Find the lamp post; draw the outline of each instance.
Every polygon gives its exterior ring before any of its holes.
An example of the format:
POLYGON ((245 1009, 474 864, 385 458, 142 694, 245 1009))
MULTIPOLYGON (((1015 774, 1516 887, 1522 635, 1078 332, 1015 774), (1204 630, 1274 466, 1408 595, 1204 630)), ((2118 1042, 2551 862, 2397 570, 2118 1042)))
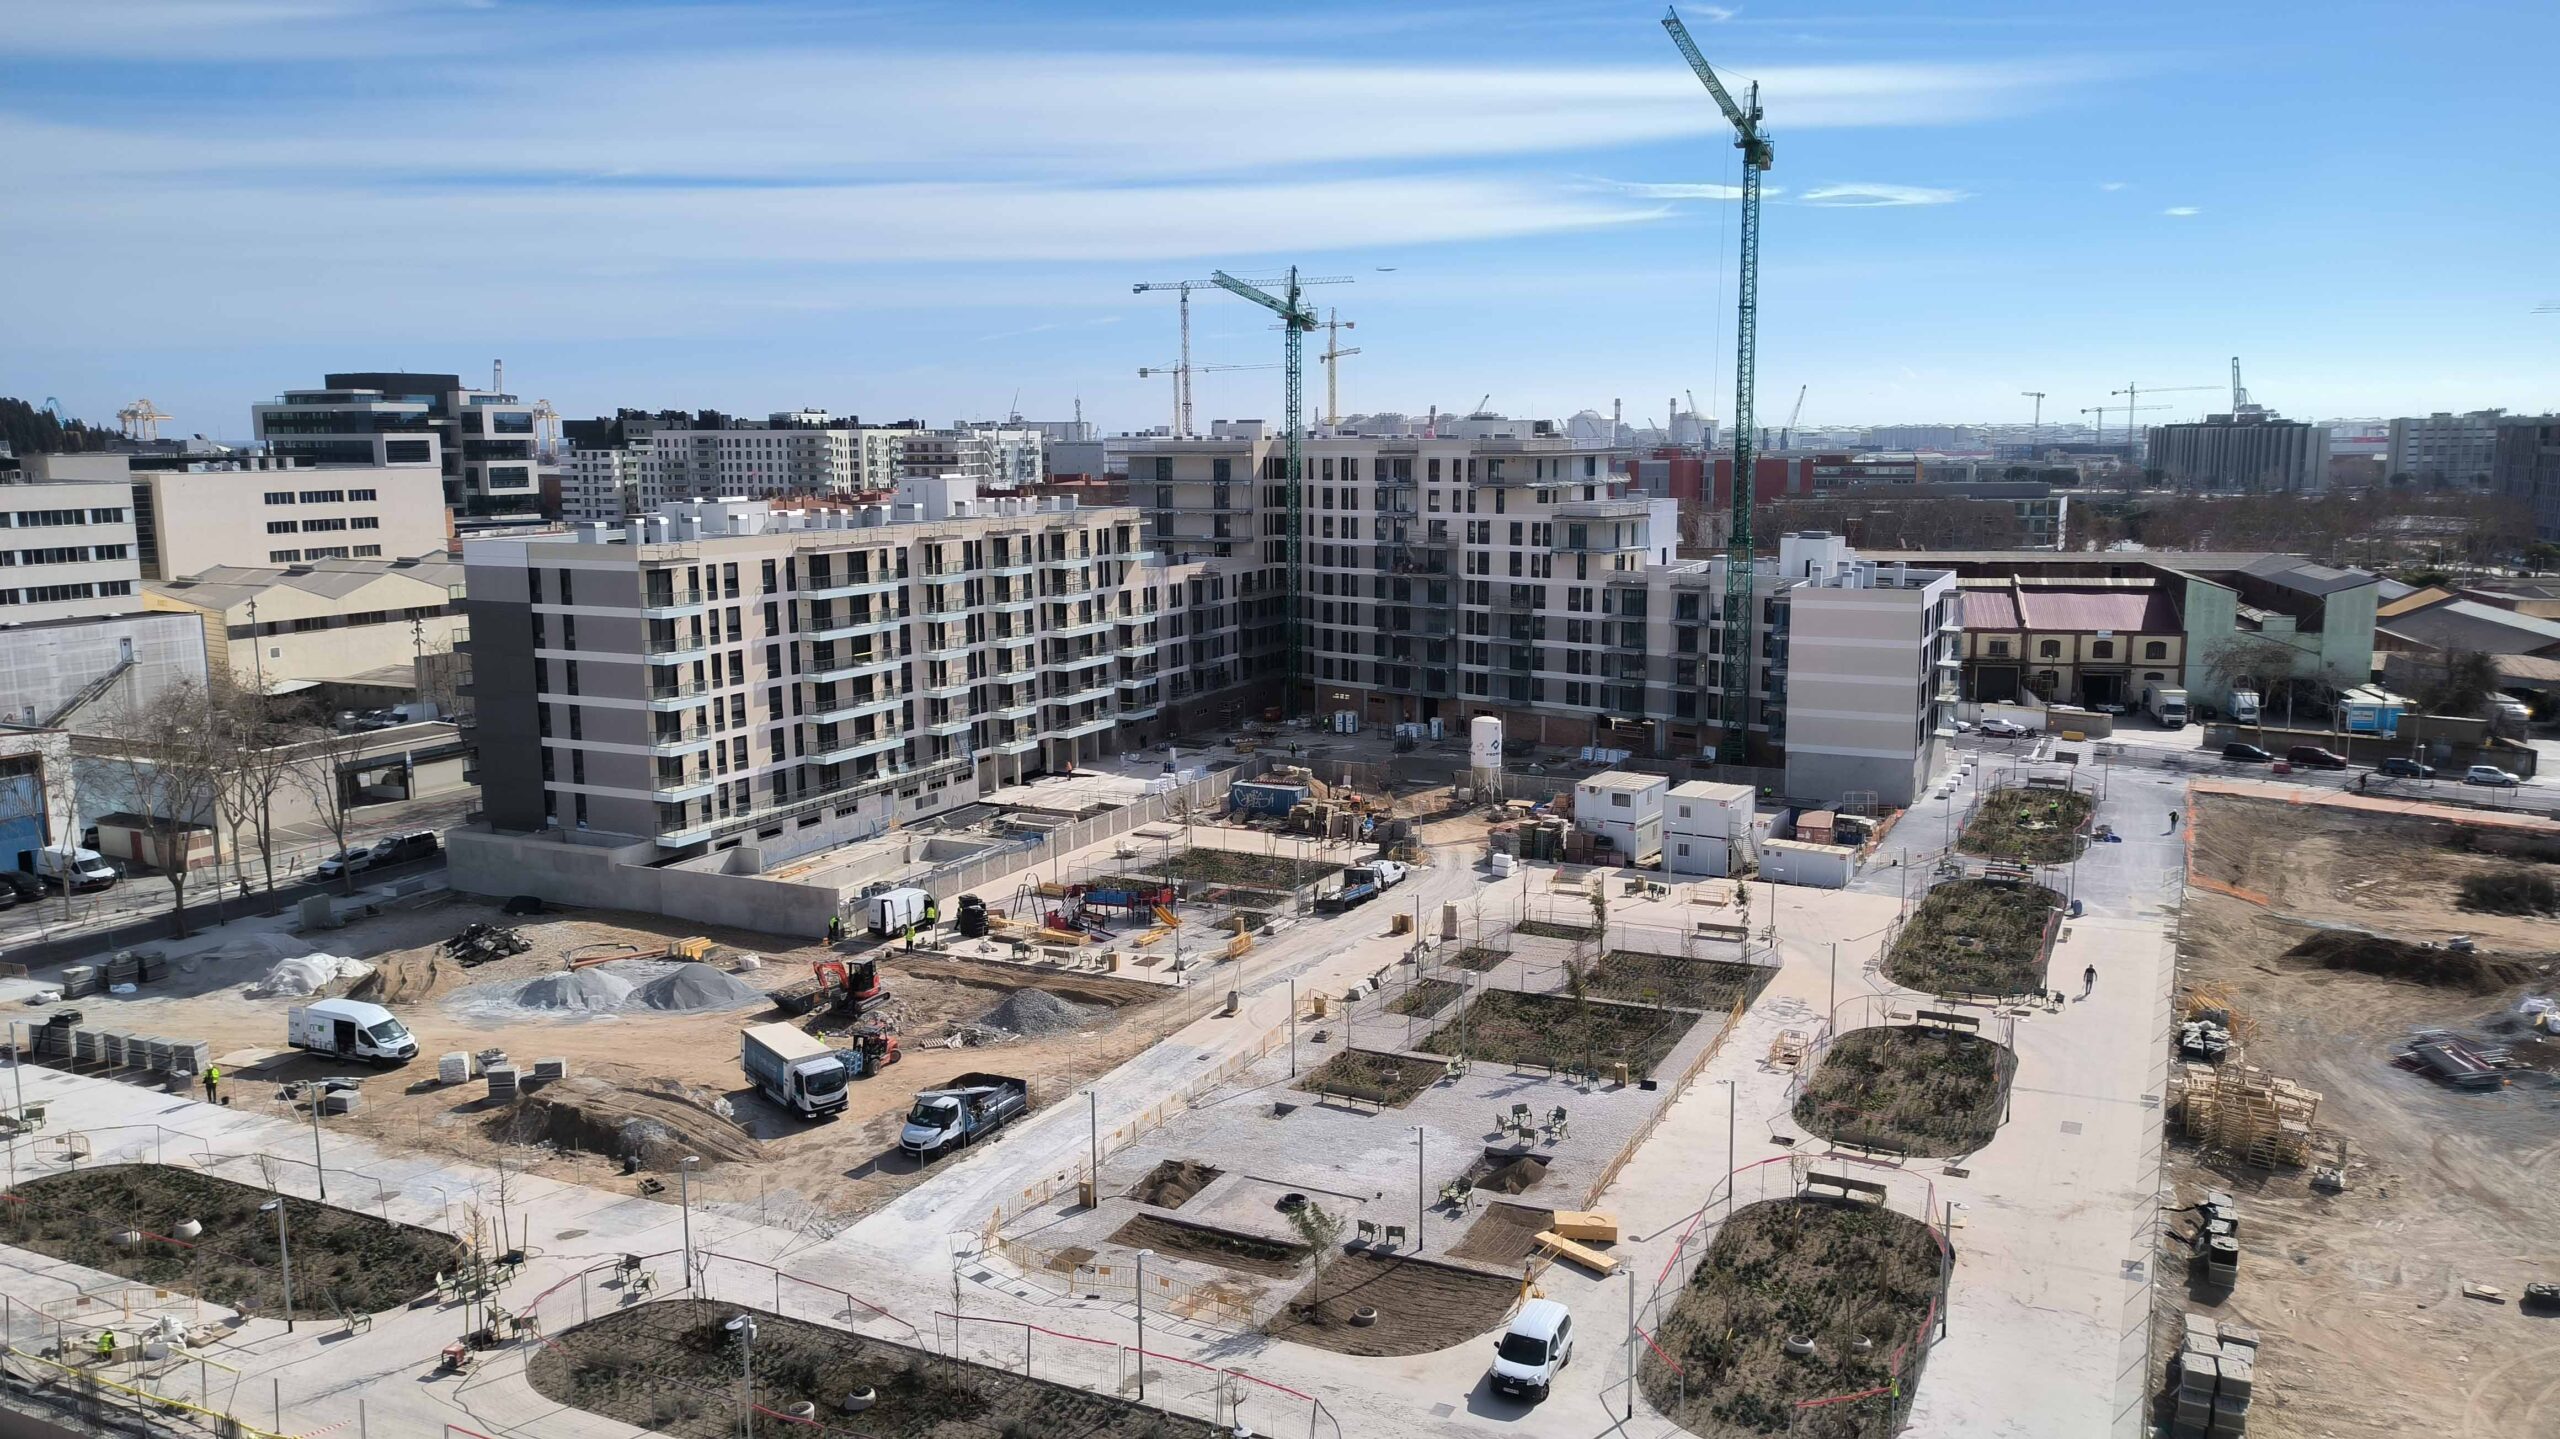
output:
POLYGON ((682 1216, 683 1250, 685 1269, 685 1286, 688 1290, 694 1285, 695 1265, 690 1229, 689 1176, 695 1166, 700 1162, 698 1156, 686 1155, 680 1161, 680 1207, 682 1216))
POLYGON ((1627 1281, 1627 1335, 1628 1388, 1624 1418, 1626 1422, 1632 1423, 1637 1379, 1636 1275, 1633 1266, 1625 1270, 1627 1281))
POLYGON ((1141 1403, 1145 1399, 1144 1302, 1144 1261, 1155 1253, 1151 1248, 1141 1248, 1136 1253, 1136 1300, 1138 1389, 1137 1398, 1141 1403))
POLYGON ((279 1197, 260 1206, 261 1211, 274 1211, 276 1218, 280 1257, 284 1314, 289 1334, 294 1331, 294 1321, 291 1285, 289 1241, 283 1197, 279 1197))
POLYGON ((1094 1194, 1094 1201, 1098 1206, 1099 1196, 1098 1090, 1087 1088, 1084 1095, 1088 1098, 1089 1118, 1089 1172, 1094 1194))
POLYGON ((1425 1202, 1427 1186, 1425 1175, 1425 1129, 1418 1124, 1415 1128, 1417 1165, 1417 1215, 1415 1231, 1415 1253, 1419 1255, 1424 1245, 1425 1202))
POLYGON ((311 1090, 310 1112, 313 1134, 315 1173, 317 1177, 318 1197, 323 1201, 327 1200, 324 1162, 322 1158, 320 1127, 321 1105, 326 1092, 324 1088, 311 1090))
POLYGON ((743 1439, 753 1439, 755 1405, 752 1372, 752 1348, 756 1333, 756 1325, 752 1314, 741 1313, 725 1323, 724 1328, 739 1337, 742 1347, 742 1399, 740 1430, 743 1439))

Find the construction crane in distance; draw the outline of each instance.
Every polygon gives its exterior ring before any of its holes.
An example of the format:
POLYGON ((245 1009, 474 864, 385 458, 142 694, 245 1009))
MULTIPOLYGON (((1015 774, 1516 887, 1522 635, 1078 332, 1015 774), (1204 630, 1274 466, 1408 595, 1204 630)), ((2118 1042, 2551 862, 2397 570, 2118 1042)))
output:
POLYGON ((1195 373, 1262 370, 1271 370, 1281 368, 1277 363, 1252 365, 1221 365, 1140 367, 1137 372, 1141 379, 1170 375, 1174 379, 1177 406, 1188 403, 1190 396, 1190 376, 1195 373))
POLYGON ((1800 423, 1801 413, 1809 385, 1800 385, 1799 395, 1791 412, 1789 423, 1781 433, 1780 448, 1784 450, 1792 450, 1795 433, 1800 423))
MULTIPOLYGON (((1151 282, 1134 284, 1131 292, 1139 294, 1168 290, 1177 292, 1179 299, 1180 338, 1179 363, 1170 368, 1176 375, 1176 405, 1174 438, 1189 438, 1193 432, 1193 407, 1189 376, 1191 372, 1191 334, 1189 314, 1189 298, 1192 290, 1217 287, 1218 281, 1203 279, 1172 282, 1151 282)), ((1300 285, 1349 283, 1351 277, 1301 278, 1300 285)), ((1272 286, 1284 283, 1283 277, 1244 282, 1255 286, 1272 286)))
POLYGON ((2213 390, 2220 390, 2220 385, 2159 386, 2128 382, 2127 388, 2110 393, 2127 399, 2127 431, 2128 459, 2137 458, 2131 413, 2137 408, 2166 408, 2162 407, 2138 407, 2138 397, 2143 391, 2155 394, 2213 390))
POLYGON ((1280 316, 1283 338, 1286 531, 1287 629, 1284 717, 1295 713, 1302 660, 1301 546, 1303 530, 1303 340, 1319 323, 1303 298, 1303 287, 1310 283, 1349 283, 1350 276, 1305 281, 1292 266, 1281 297, 1220 271, 1213 271, 1213 283, 1280 316))
POLYGON ((1752 513, 1754 481, 1753 430, 1757 301, 1756 297, 1761 205, 1761 175, 1773 164, 1773 147, 1763 128, 1756 83, 1750 87, 1748 108, 1736 104, 1672 9, 1660 22, 1735 131, 1735 146, 1743 152, 1739 256, 1737 275, 1736 398, 1733 415, 1734 475, 1724 614, 1727 641, 1718 759, 1725 764, 1746 763, 1752 672, 1754 597, 1752 513))
POLYGON ((2236 415, 2249 404, 2248 393, 2242 381, 2241 361, 2237 355, 2231 358, 2231 389, 2233 413, 2236 415))
POLYGON ((2031 421, 2030 445, 2031 457, 2039 438, 2040 426, 2041 402, 2046 396, 2046 392, 2020 392, 2021 396, 2031 398, 2034 402, 2031 421))
POLYGON ((125 437, 139 441, 154 441, 158 439, 158 423, 174 417, 161 411, 146 398, 137 400, 119 409, 117 415, 125 437))
MULTIPOLYGON (((2084 407, 2079 411, 2084 415, 2094 415, 2098 417, 2094 424, 2095 433, 2092 444, 2103 444, 2103 417, 2110 407, 2103 405, 2095 407, 2084 407)), ((2128 411, 2127 426, 2128 461, 2133 458, 2130 438, 2132 422, 2130 416, 2133 407, 2113 407, 2128 411)), ((2138 407, 2144 411, 2166 410, 2168 406, 2157 405, 2138 407)))

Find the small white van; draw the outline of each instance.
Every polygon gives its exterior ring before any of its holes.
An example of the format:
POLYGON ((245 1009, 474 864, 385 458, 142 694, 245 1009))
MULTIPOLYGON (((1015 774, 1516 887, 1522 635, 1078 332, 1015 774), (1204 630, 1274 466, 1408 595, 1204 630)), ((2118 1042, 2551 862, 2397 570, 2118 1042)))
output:
POLYGON ((1493 1390, 1534 1400, 1545 1398, 1557 1373, 1570 1361, 1573 1345, 1573 1327, 1568 1308, 1556 1300, 1538 1299, 1524 1304, 1496 1345, 1496 1357, 1489 1376, 1493 1390))

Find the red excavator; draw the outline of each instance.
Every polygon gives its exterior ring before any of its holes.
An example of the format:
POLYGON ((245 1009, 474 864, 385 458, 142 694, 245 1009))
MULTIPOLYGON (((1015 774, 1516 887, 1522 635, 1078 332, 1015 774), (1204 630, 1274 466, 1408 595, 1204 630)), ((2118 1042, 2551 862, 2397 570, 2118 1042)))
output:
POLYGON ((830 958, 812 962, 813 978, 773 991, 775 1005, 789 1015, 803 1015, 830 1009, 855 1019, 884 1003, 889 994, 880 982, 876 958, 851 961, 830 958))

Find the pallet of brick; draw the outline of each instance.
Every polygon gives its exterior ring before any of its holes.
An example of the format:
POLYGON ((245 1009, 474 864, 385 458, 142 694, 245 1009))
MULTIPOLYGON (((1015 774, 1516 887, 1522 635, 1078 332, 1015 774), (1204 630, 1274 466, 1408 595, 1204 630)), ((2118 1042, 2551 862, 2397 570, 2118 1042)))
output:
POLYGON ((62 993, 66 999, 74 999, 103 992, 97 967, 89 965, 73 965, 65 968, 62 980, 62 993))
POLYGON ((211 1062, 209 1044, 203 1041, 174 1041, 172 1045, 170 1071, 174 1074, 202 1074, 208 1070, 211 1062))
POLYGON ((512 1065, 490 1066, 485 1072, 487 1084, 487 1097, 493 1101, 511 1101, 517 1097, 519 1086, 519 1071, 512 1065))
POLYGON ((128 1036, 121 1032, 102 1032, 99 1037, 99 1059, 111 1068, 122 1068, 128 1064, 128 1036))
POLYGON ((105 968, 105 981, 111 988, 116 985, 139 983, 140 962, 128 952, 111 958, 105 968))
POLYGON ((166 977, 168 967, 168 960, 165 954, 155 951, 145 951, 138 954, 139 978, 144 983, 155 982, 166 977))
POLYGON ((322 1113, 330 1115, 342 1115, 356 1113, 360 1102, 360 1092, 352 1089, 338 1089, 325 1092, 321 1100, 322 1113))
POLYGON ((568 1062, 564 1056, 552 1058, 539 1058, 535 1061, 532 1077, 535 1082, 547 1082, 565 1079, 568 1062))
POLYGON ((2212 1416, 2207 1427, 2207 1433, 2214 1439, 2235 1439, 2246 1432, 2247 1400, 2217 1394, 2213 1401, 2212 1416))
POLYGON ((157 1073, 165 1073, 170 1069, 172 1042, 164 1038, 137 1036, 134 1041, 142 1050, 141 1065, 151 1071, 157 1073))

